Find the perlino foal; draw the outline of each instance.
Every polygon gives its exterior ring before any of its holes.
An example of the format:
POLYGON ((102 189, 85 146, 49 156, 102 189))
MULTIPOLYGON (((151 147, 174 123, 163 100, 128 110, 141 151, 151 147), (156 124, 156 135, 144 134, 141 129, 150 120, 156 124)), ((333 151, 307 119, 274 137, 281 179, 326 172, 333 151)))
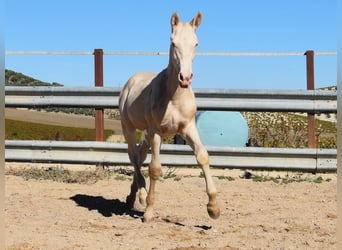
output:
POLYGON ((143 220, 147 222, 153 220, 153 207, 155 196, 155 185, 161 171, 160 156, 160 148, 163 137, 172 134, 180 134, 193 149, 198 163, 201 167, 204 174, 209 201, 207 208, 209 216, 215 219, 219 217, 220 210, 216 200, 216 189, 210 173, 208 154, 199 137, 195 123, 196 102, 194 94, 190 85, 193 79, 192 64, 198 42, 195 32, 202 20, 202 16, 199 11, 190 23, 181 22, 178 14, 174 13, 171 18, 171 41, 168 67, 158 74, 143 72, 134 75, 127 82, 121 92, 119 103, 123 133, 128 144, 128 153, 130 160, 134 166, 135 172, 130 193, 127 197, 127 206, 132 209, 138 191, 139 203, 146 206, 143 220), (140 170, 141 166, 145 160, 149 148, 151 148, 151 161, 149 167, 150 184, 148 194, 146 192, 146 185, 145 180, 140 170), (142 142, 137 146, 135 133, 137 129, 143 131, 142 142))

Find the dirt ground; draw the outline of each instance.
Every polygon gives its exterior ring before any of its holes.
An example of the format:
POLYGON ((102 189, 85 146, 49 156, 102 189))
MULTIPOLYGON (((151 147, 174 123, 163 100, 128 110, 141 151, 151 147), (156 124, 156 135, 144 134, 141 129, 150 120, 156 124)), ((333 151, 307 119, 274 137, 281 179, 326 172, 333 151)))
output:
MULTIPOLYGON (((336 249, 337 201, 336 174, 320 174, 324 180, 321 184, 307 181, 287 184, 278 184, 271 181, 265 182, 256 182, 250 179, 240 179, 241 172, 234 170, 213 170, 214 180, 219 192, 218 197, 221 208, 221 217, 217 220, 210 219, 206 211, 207 197, 205 191, 204 179, 199 177, 200 169, 192 169, 190 175, 188 170, 177 169, 175 173, 181 180, 167 179, 158 182, 156 187, 155 218, 151 223, 142 223, 142 212, 125 209, 125 199, 130 189, 130 180, 104 180, 91 184, 68 184, 49 181, 25 180, 21 177, 10 175, 5 176, 6 249, 61 249, 65 250, 78 249, 280 249, 336 249), (236 179, 231 181, 217 176, 230 176, 236 179)), ((270 172, 272 176, 277 172, 270 172)), ((7 163, 6 169, 11 164, 7 163)))
MULTIPOLYGON (((336 249, 337 200, 336 174, 321 175, 325 181, 317 183, 307 181, 287 184, 277 184, 273 182, 255 182, 250 179, 241 179, 242 171, 232 170, 213 170, 214 180, 219 192, 218 197, 221 208, 221 217, 217 220, 210 219, 206 211, 207 196, 206 196, 204 179, 199 177, 200 169, 178 169, 176 173, 180 180, 168 179, 158 182, 156 189, 155 218, 152 223, 141 223, 143 212, 127 210, 125 206, 125 200, 130 188, 130 180, 105 180, 92 184, 68 184, 49 181, 25 180, 21 177, 6 175, 5 213, 6 235, 6 250, 31 249, 177 249, 336 249), (218 176, 226 176, 235 177, 234 181, 218 178, 218 176)), ((6 109, 6 118, 66 126, 94 127, 94 118, 63 114, 44 113, 17 109, 6 109), (62 124, 55 124, 61 120, 62 124)), ((118 121, 106 120, 105 127, 113 129, 119 133, 121 128, 118 121)), ((93 168, 95 166, 72 166, 73 169, 93 168)), ((6 168, 12 167, 14 163, 6 163, 6 168)), ((276 171, 265 174, 280 175, 276 171)))

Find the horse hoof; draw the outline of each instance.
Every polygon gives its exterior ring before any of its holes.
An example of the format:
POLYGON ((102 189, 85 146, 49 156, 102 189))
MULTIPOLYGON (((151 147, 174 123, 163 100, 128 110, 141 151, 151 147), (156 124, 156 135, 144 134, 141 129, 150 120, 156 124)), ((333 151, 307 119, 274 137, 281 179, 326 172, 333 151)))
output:
POLYGON ((149 223, 153 221, 153 217, 148 217, 144 215, 143 219, 141 220, 145 223, 149 223))
POLYGON ((153 221, 153 212, 151 210, 147 209, 149 211, 145 211, 143 218, 143 222, 147 223, 153 221))
POLYGON ((207 209, 209 216, 213 219, 218 219, 220 216, 220 209, 217 205, 213 206, 209 204, 207 205, 207 209))

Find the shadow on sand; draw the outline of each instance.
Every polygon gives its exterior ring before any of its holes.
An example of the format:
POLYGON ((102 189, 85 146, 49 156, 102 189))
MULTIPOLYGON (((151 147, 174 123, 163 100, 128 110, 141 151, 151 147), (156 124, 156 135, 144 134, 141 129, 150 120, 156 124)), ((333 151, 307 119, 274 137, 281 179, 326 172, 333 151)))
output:
MULTIPOLYGON (((69 198, 74 201, 78 206, 86 208, 90 211, 92 210, 96 210, 105 217, 110 217, 114 215, 118 216, 122 216, 127 215, 133 218, 142 220, 144 212, 142 212, 129 209, 126 207, 126 203, 123 202, 118 199, 114 199, 112 200, 106 199, 101 196, 93 196, 82 194, 77 194, 69 198)), ((176 226, 185 227, 186 225, 176 220, 171 220, 173 219, 167 217, 165 218, 156 218, 156 221, 160 221, 176 225, 176 226)), ((201 229, 206 231, 212 229, 212 226, 200 225, 195 225, 192 227, 201 229)))
POLYGON ((121 200, 115 199, 111 200, 103 198, 102 196, 93 196, 82 194, 77 194, 69 198, 74 201, 78 206, 86 208, 89 210, 96 210, 105 217, 110 217, 114 215, 122 216, 123 215, 128 215, 132 217, 132 218, 141 219, 143 215, 143 212, 136 211, 129 209, 126 207, 126 203, 119 201, 121 200))

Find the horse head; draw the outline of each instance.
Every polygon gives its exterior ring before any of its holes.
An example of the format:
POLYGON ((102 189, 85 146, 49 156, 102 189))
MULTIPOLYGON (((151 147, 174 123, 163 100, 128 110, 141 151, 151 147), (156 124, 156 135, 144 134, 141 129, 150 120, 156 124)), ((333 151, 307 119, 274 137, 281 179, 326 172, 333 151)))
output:
POLYGON ((171 36, 170 55, 170 62, 176 70, 178 74, 178 79, 179 83, 182 88, 187 88, 190 84, 193 78, 192 66, 192 62, 195 56, 195 51, 198 44, 198 40, 195 32, 201 23, 202 17, 202 13, 198 12, 191 22, 187 23, 180 22, 179 14, 176 11, 171 18, 171 24, 172 32, 171 36))

